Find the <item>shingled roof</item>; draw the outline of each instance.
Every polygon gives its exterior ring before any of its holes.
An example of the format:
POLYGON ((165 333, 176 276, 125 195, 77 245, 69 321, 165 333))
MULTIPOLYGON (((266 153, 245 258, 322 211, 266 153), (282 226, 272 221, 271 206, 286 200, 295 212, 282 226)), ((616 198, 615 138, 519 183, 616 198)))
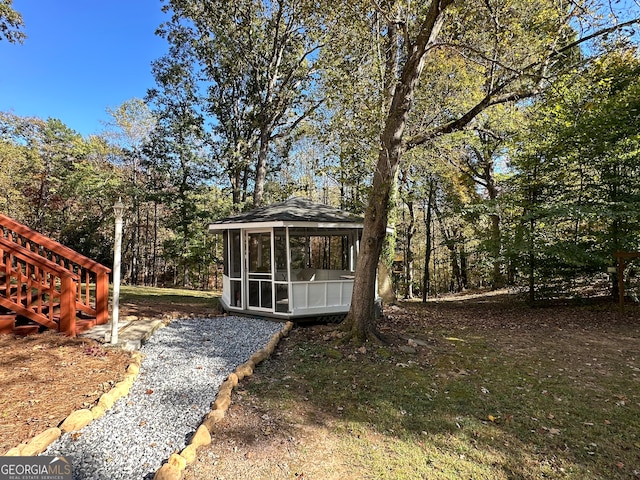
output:
POLYGON ((303 198, 293 197, 285 201, 273 204, 219 220, 210 224, 210 229, 218 229, 223 225, 255 223, 281 222, 285 224, 303 222, 316 224, 320 223, 337 224, 363 224, 363 218, 342 210, 323 204, 312 202, 303 198))

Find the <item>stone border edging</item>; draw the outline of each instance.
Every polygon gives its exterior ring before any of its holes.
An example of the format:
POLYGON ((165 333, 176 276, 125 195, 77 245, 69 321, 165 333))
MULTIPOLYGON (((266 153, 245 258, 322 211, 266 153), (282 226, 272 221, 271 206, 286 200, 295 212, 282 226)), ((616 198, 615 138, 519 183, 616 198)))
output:
POLYGON ((77 431, 85 427, 92 421, 104 415, 119 398, 126 396, 138 375, 142 360, 142 354, 134 351, 131 355, 131 362, 128 366, 123 380, 115 384, 113 388, 101 395, 96 405, 90 409, 81 409, 73 412, 56 427, 52 427, 40 433, 27 442, 19 445, 8 450, 3 456, 37 456, 45 450, 64 433, 77 431))
POLYGON ((269 358, 282 338, 287 336, 293 327, 293 323, 289 320, 280 332, 273 334, 266 346, 260 349, 251 356, 249 360, 237 367, 220 386, 211 410, 202 423, 195 432, 188 445, 179 453, 174 453, 169 457, 168 461, 159 468, 154 475, 153 480, 180 480, 187 465, 193 464, 197 457, 197 448, 211 444, 211 433, 215 424, 223 419, 231 403, 231 395, 233 390, 243 378, 251 376, 256 366, 263 361, 269 358))

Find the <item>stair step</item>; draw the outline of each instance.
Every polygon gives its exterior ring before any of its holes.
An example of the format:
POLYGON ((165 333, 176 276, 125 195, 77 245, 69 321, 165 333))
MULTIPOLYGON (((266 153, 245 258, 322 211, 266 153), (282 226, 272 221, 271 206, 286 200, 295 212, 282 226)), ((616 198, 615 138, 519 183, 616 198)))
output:
POLYGON ((95 318, 93 319, 76 319, 76 335, 91 329, 92 328, 96 325, 97 320, 95 318))
POLYGON ((30 335, 38 333, 40 329, 39 325, 23 325, 14 327, 12 331, 15 335, 24 336, 30 335))
POLYGON ((0 314, 0 334, 11 334, 13 331, 16 315, 4 314, 0 314))
MULTIPOLYGON (((18 322, 22 324, 16 325, 16 319, 17 315, 15 314, 0 314, 0 334, 13 334, 21 336, 25 336, 38 333, 42 327, 36 323, 27 320, 23 317, 18 322), (22 323, 27 321, 30 323, 22 323)), ((87 331, 96 326, 97 322, 96 318, 86 318, 84 319, 76 318, 76 335, 87 331)), ((57 324, 59 322, 59 318, 54 318, 57 324)))

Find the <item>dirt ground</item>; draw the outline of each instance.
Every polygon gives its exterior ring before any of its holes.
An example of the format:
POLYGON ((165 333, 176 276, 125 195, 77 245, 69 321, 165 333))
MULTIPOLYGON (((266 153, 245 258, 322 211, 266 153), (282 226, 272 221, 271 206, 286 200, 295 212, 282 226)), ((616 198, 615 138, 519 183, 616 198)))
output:
POLYGON ((0 454, 51 427, 57 426, 74 410, 93 407, 101 395, 122 379, 129 361, 129 354, 115 350, 106 350, 94 341, 70 338, 54 333, 47 333, 22 337, 10 335, 0 335, 0 349, 2 360, 0 367, 0 454))

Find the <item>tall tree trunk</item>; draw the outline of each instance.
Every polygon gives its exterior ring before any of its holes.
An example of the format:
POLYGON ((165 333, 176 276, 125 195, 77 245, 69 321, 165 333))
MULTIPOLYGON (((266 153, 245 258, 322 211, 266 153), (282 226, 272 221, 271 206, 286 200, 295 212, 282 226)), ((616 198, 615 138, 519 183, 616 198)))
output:
POLYGON ((451 276, 448 290, 451 292, 458 292, 462 291, 463 280, 462 279, 462 272, 459 259, 458 244, 458 238, 457 229, 453 228, 450 232, 445 225, 441 213, 437 212, 442 236, 449 255, 449 262, 451 270, 451 276))
MULTIPOLYGON (((424 66, 427 51, 434 42, 441 29, 444 19, 444 10, 451 4, 452 0, 432 1, 415 43, 413 44, 394 88, 387 90, 392 96, 380 140, 379 156, 373 178, 373 183, 365 214, 360 253, 357 265, 350 310, 343 325, 355 343, 362 343, 367 339, 380 340, 377 330, 374 312, 375 286, 376 270, 386 233, 389 210, 389 203, 392 187, 401 157, 403 136, 417 85, 424 66)), ((389 58, 395 56, 392 62, 387 62, 386 73, 394 72, 397 67, 398 34, 394 20, 390 19, 389 31, 396 31, 387 42, 389 58)), ((391 86, 394 81, 389 81, 386 85, 391 86)))
POLYGON ((494 163, 492 159, 492 152, 487 152, 485 160, 485 166, 483 170, 485 183, 489 199, 497 210, 489 214, 492 264, 492 289, 498 289, 504 287, 505 279, 503 271, 504 267, 504 262, 502 258, 502 243, 501 220, 500 215, 497 209, 498 189, 494 176, 494 163))
POLYGON ((502 257, 502 243, 501 220, 498 208, 498 201, 499 191, 496 181, 494 156, 498 147, 499 143, 496 143, 496 137, 488 133, 479 135, 484 148, 475 151, 480 164, 478 170, 481 180, 476 179, 476 183, 480 184, 486 189, 489 200, 495 210, 489 214, 490 229, 489 233, 490 237, 490 244, 489 251, 492 261, 491 284, 492 289, 502 288, 505 283, 505 277, 503 272, 505 268, 504 261, 502 257))
POLYGON ((144 264, 144 268, 142 277, 143 279, 143 283, 146 287, 150 285, 150 247, 149 243, 150 221, 150 214, 148 202, 145 202, 145 240, 143 248, 144 264))
POLYGON ((529 286, 528 298, 529 304, 532 305, 535 303, 535 250, 535 242, 534 240, 536 224, 534 213, 537 201, 538 200, 536 190, 537 186, 534 184, 537 180, 537 167, 534 167, 532 177, 529 178, 529 205, 528 205, 530 217, 529 223, 528 266, 528 288, 529 286))
POLYGON ((430 292, 430 265, 432 249, 432 230, 431 226, 432 220, 432 205, 435 194, 435 183, 432 178, 429 183, 429 193, 427 203, 424 210, 425 236, 425 249, 424 272, 422 286, 422 302, 426 302, 430 292))
POLYGON ((45 231, 45 215, 48 208, 49 208, 50 192, 49 184, 52 171, 51 162, 47 155, 44 159, 44 168, 41 174, 40 179, 38 202, 35 208, 34 223, 36 231, 43 232, 45 231))
POLYGON ((244 204, 247 200, 248 181, 249 177, 249 168, 245 166, 244 173, 242 180, 242 191, 241 200, 244 204))
POLYGON ((154 211, 153 234, 153 242, 152 265, 152 281, 151 283, 153 287, 157 287, 157 263, 158 257, 157 253, 158 237, 158 204, 154 199, 154 211))
MULTIPOLYGON (((611 223, 610 230, 610 235, 612 242, 612 253, 622 250, 620 235, 621 231, 620 218, 614 217, 611 223)), ((612 182, 609 192, 612 205, 617 205, 620 200, 619 187, 618 182, 612 182)), ((613 299, 618 299, 619 295, 619 284, 618 273, 611 276, 611 292, 613 299)), ((619 178, 620 172, 615 170, 614 174, 614 178, 619 178)), ((617 170, 617 164, 613 167, 617 170)))
POLYGON ((528 294, 529 304, 532 305, 535 303, 535 263, 534 240, 535 221, 532 217, 529 223, 530 230, 528 259, 529 264, 528 281, 528 285, 529 289, 528 294))
POLYGON ((449 290, 456 293, 461 291, 461 272, 456 245, 454 242, 449 241, 445 243, 449 251, 452 276, 449 290))
MULTIPOLYGON (((613 253, 620 250, 619 241, 619 237, 620 223, 618 219, 613 219, 611 227, 611 232, 614 248, 613 253)), ((611 275, 611 294, 613 299, 616 300, 619 298, 619 281, 618 277, 619 273, 616 272, 615 274, 611 275)))
POLYGON ((491 234, 492 264, 492 289, 498 289, 504 287, 505 281, 503 270, 504 262, 500 259, 502 247, 501 244, 501 234, 500 217, 497 213, 489 214, 491 234))
POLYGON ((405 257, 405 276, 406 282, 405 299, 409 299, 413 298, 413 278, 414 256, 412 242, 416 231, 415 222, 415 217, 414 204, 412 200, 407 200, 406 203, 409 213, 409 223, 407 227, 405 257))
POLYGON ((263 205, 264 189, 267 173, 267 160, 270 136, 270 131, 266 130, 260 133, 261 135, 258 156, 256 167, 255 183, 253 201, 253 207, 256 208, 263 205))
POLYGON ((242 186, 240 170, 236 169, 230 177, 231 188, 232 192, 232 203, 234 206, 239 204, 241 201, 241 184, 242 186))
POLYGON ((139 281, 138 277, 139 273, 140 249, 140 210, 138 188, 138 166, 137 155, 134 154, 134 159, 132 165, 132 197, 133 219, 131 227, 132 242, 131 255, 131 263, 130 280, 133 285, 138 285, 139 281))
MULTIPOLYGON (((379 340, 374 317, 374 305, 376 277, 376 272, 386 232, 391 187, 385 184, 377 170, 374 179, 373 187, 365 216, 364 227, 354 282, 350 311, 343 325, 356 343, 362 343, 368 339, 379 340)), ((389 182, 394 177, 390 175, 389 182)))
POLYGON ((468 287, 468 270, 467 265, 468 267, 467 255, 465 247, 464 237, 461 244, 459 256, 460 260, 460 268, 459 291, 465 291, 468 287))

